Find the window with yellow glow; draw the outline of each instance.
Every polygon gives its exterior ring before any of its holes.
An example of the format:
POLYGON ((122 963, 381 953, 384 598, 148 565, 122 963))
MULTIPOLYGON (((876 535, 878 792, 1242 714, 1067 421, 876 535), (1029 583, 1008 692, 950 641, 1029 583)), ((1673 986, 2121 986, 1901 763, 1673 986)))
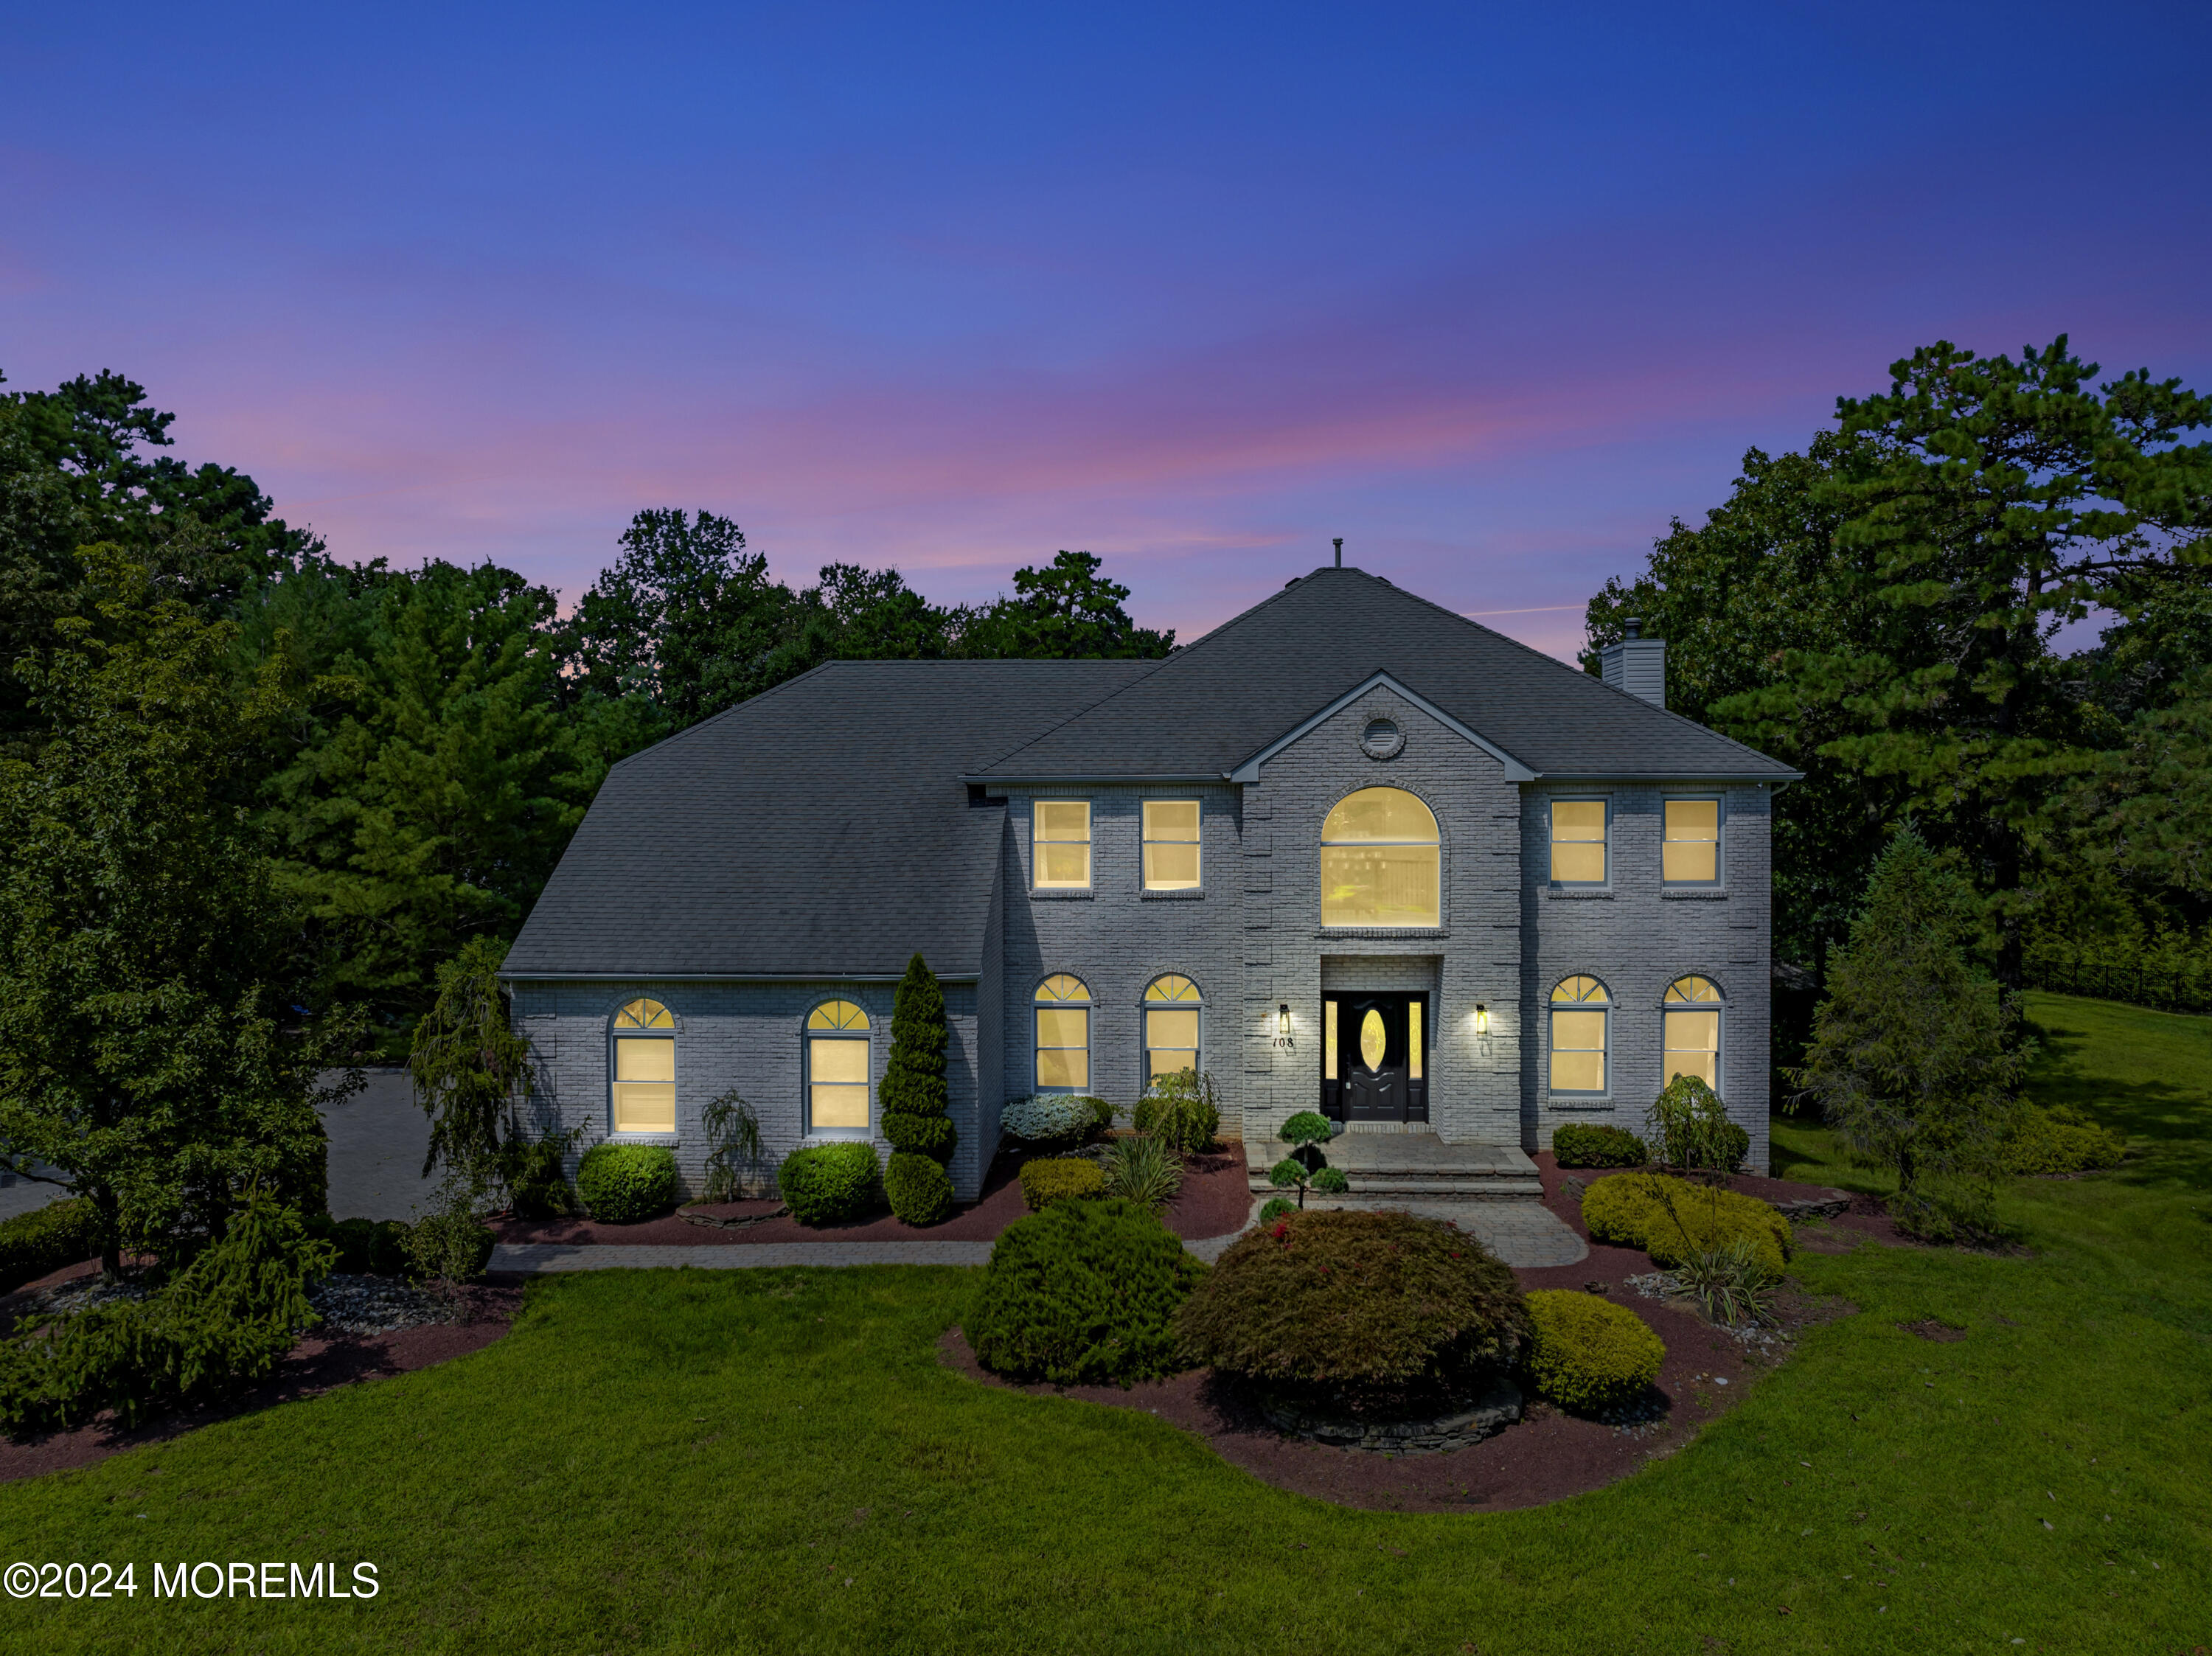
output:
POLYGON ((1341 1079, 1339 1066, 1338 1002, 1333 998, 1323 1001, 1323 1079, 1334 1081, 1341 1079))
POLYGON ((1090 991, 1079 979, 1062 973, 1046 979, 1035 993, 1035 1085, 1039 1091, 1083 1091, 1089 1088, 1090 991))
POLYGON ((1720 1075, 1718 1052, 1721 1036, 1722 1003, 1719 990, 1709 979, 1693 975, 1679 980, 1668 986, 1662 1001, 1664 1062, 1663 1080, 1669 1083, 1679 1075, 1694 1075, 1718 1093, 1720 1075))
POLYGON ((1720 875, 1720 804, 1717 799, 1669 799, 1664 802, 1664 835, 1662 844, 1662 878, 1667 883, 1717 883, 1720 875))
POLYGON ((1378 787, 1360 790, 1341 801, 1325 818, 1321 850, 1322 924, 1325 926, 1435 927, 1440 925, 1440 836, 1434 815, 1419 798, 1403 790, 1378 787))
POLYGON ((1033 844, 1034 885, 1038 889, 1080 889, 1091 886, 1091 806, 1088 801, 1036 800, 1033 806, 1033 844))
POLYGON ((1424 1003, 1418 998, 1407 1004, 1409 1079, 1419 1081, 1424 1079, 1424 1003))
POLYGON ((1602 884, 1607 879, 1607 806, 1604 800, 1554 800, 1550 803, 1550 879, 1553 883, 1602 884))
POLYGON ((672 1133, 676 1131, 674 1020, 666 1007, 655 1000, 639 998, 625 1004, 615 1015, 611 1085, 612 1129, 618 1133, 672 1133))
POLYGON ((1607 1089, 1609 996, 1604 986, 1593 977, 1577 975, 1564 980, 1551 995, 1551 1091, 1563 1093, 1603 1094, 1607 1089))
POLYGON ((825 1003, 811 1010, 805 1023, 809 1131, 866 1131, 870 1125, 870 1090, 871 1058, 870 1022, 864 1010, 853 1002, 840 999, 825 1003))
POLYGON ((1193 889, 1200 885, 1200 804, 1197 801, 1144 801, 1142 807, 1142 858, 1145 889, 1193 889))
POLYGON ((1144 1008, 1147 1083, 1160 1077, 1200 1068, 1200 993, 1194 983, 1185 976, 1170 974, 1154 980, 1146 989, 1144 1008))

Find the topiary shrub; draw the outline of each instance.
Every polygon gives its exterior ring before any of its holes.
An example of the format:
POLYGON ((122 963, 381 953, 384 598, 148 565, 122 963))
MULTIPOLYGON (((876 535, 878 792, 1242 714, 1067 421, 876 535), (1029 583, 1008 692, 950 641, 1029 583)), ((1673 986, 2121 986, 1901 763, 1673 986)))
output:
POLYGON ((97 1216, 91 1203, 80 1198, 64 1199, 0 1222, 0 1292, 6 1292, 60 1268, 98 1257, 101 1247, 97 1216))
POLYGON ((1459 1392, 1491 1373, 1516 1366, 1528 1344, 1529 1325, 1512 1272, 1474 1239, 1443 1222, 1391 1211, 1333 1210, 1290 1213, 1232 1243, 1177 1319, 1177 1331, 1189 1356, 1230 1374, 1352 1409, 1391 1408, 1459 1392))
POLYGON ((1299 1211, 1297 1204, 1286 1198, 1274 1197, 1267 1199, 1260 1210, 1258 1222, 1262 1225, 1269 1224, 1284 1216, 1299 1211))
POLYGON ((2017 1175, 2066 1174, 2117 1166, 2126 1154, 2125 1137, 2070 1106, 2048 1108, 2030 1107, 2022 1113, 2021 1123, 2002 1152, 2003 1171, 2017 1175))
MULTIPOLYGON (((913 956, 894 998, 892 1045, 879 1095, 883 1135, 896 1152, 927 1156, 941 1165, 950 1162, 957 1135, 949 1117, 949 1093, 945 1076, 949 1029, 941 985, 919 953, 913 956)), ((905 1180, 899 1188, 926 1197, 936 1187, 923 1181, 905 1180)), ((933 1222, 901 1211, 895 1196, 892 1210, 911 1224, 933 1222)))
POLYGON ((1083 1157, 1038 1158, 1024 1163, 1018 1175, 1026 1205, 1033 1213, 1060 1201, 1104 1197, 1108 1181, 1105 1171, 1095 1162, 1083 1157))
POLYGON ((940 1222, 951 1216, 955 1201, 951 1177, 944 1167, 930 1156, 894 1151, 883 1174, 885 1196, 893 1213, 908 1225, 927 1226, 940 1222))
POLYGON ((866 1215, 883 1203, 883 1179, 872 1145, 855 1141, 802 1148, 787 1156, 778 1170, 778 1189, 795 1221, 805 1226, 821 1226, 847 1222, 866 1215))
POLYGON ((1310 1180, 1311 1188, 1317 1192, 1327 1194, 1344 1194, 1350 1189, 1348 1179, 1341 1169, 1333 1167, 1325 1167, 1316 1171, 1310 1180))
POLYGON ((1001 1109, 1001 1129, 1013 1137, 1035 1143, 1076 1140, 1088 1136, 1094 1128, 1096 1114, 1093 1106, 1100 1101, 1065 1095, 1043 1095, 1010 1101, 1001 1109))
POLYGON ((1638 1168, 1650 1159, 1648 1149, 1641 1137, 1613 1125, 1570 1123, 1555 1129, 1553 1143, 1556 1162, 1559 1168, 1638 1168))
POLYGON ((575 1186, 586 1210, 593 1221, 605 1223, 632 1223, 654 1217, 672 1209, 678 1195, 674 1156, 666 1146, 604 1141, 585 1154, 578 1171, 575 1186))
POLYGON ((1534 1390, 1566 1410, 1592 1410, 1627 1403, 1641 1394, 1657 1375, 1667 1353, 1662 1338, 1632 1312, 1591 1294, 1565 1290, 1536 1290, 1527 1295, 1527 1308, 1534 1333, 1525 1366, 1534 1390))
POLYGON ((1630 1173, 1597 1180, 1584 1194, 1581 1206, 1584 1224, 1594 1241, 1644 1249, 1663 1270, 1693 1252, 1722 1247, 1741 1237, 1749 1241, 1776 1278, 1782 1275, 1795 1240, 1787 1220, 1771 1205, 1749 1196, 1654 1174, 1630 1173))
POLYGON ((1183 1368, 1174 1333, 1175 1313, 1206 1270, 1149 1211, 1123 1200, 1057 1202, 1009 1226, 997 1241, 963 1328, 981 1366, 1012 1379, 1068 1385, 1131 1382, 1165 1376, 1183 1368))

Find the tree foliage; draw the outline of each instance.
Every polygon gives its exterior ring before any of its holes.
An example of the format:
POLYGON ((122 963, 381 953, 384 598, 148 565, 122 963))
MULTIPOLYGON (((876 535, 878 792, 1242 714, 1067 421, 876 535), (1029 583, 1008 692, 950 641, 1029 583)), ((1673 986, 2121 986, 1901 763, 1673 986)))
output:
POLYGON ((513 1028, 507 996, 497 975, 507 946, 492 937, 477 937, 465 943, 454 959, 438 967, 436 998, 414 1030, 408 1066, 416 1100, 430 1119, 430 1132, 423 1168, 425 1176, 441 1164, 453 1170, 497 1165, 511 1142, 521 1137, 520 1112, 533 1079, 533 1059, 528 1041, 513 1028))

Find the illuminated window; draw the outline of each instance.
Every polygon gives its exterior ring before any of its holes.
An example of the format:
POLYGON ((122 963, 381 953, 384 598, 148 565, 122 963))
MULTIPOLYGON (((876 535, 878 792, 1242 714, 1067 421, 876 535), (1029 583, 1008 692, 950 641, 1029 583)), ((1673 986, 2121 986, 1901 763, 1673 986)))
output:
POLYGON ((1090 1086, 1089 1062, 1091 997, 1087 986, 1073 975, 1060 974, 1048 978, 1036 989, 1035 998, 1035 1085, 1039 1091, 1085 1091, 1090 1086))
POLYGON ((1200 996, 1196 986, 1187 977, 1170 974, 1154 980, 1145 992, 1145 1028, 1147 1083, 1161 1077, 1200 1069, 1200 996))
POLYGON ((656 1001, 638 998, 624 1004, 615 1016, 611 1074, 612 1128, 615 1132, 669 1133, 675 1132, 675 1023, 667 1008, 656 1001))
POLYGON ((1668 883, 1717 883, 1720 876, 1720 804, 1718 799, 1669 799, 1664 802, 1664 838, 1662 846, 1662 878, 1668 883))
POLYGON ((1720 1072, 1718 1059, 1722 1016, 1722 998, 1717 986, 1705 978, 1690 975, 1671 984, 1662 998, 1664 1061, 1663 1082, 1670 1082, 1678 1075, 1694 1075, 1718 1093, 1720 1072))
POLYGON ((870 1125, 870 1024, 865 1011, 851 1001, 834 1000, 817 1007, 808 1016, 805 1028, 809 1131, 866 1131, 870 1125))
POLYGON ((1341 1079, 1339 1067, 1338 1003, 1334 998, 1324 1000, 1323 1007, 1324 1079, 1333 1081, 1341 1079))
POLYGON ((1091 885, 1091 806, 1088 801, 1037 800, 1033 805, 1033 855, 1036 888, 1042 889, 1084 889, 1091 885))
POLYGON ((1191 889, 1200 885, 1200 804, 1195 801, 1145 801, 1142 806, 1142 857, 1145 889, 1191 889))
POLYGON ((1413 793, 1397 789, 1377 787, 1360 790, 1341 801, 1325 818, 1321 851, 1322 923, 1324 926, 1436 927, 1440 924, 1440 838, 1436 819, 1425 804, 1413 793))
POLYGON ((1607 1086, 1607 1072, 1609 997, 1605 986, 1595 978, 1577 975, 1564 980, 1551 995, 1551 1091, 1557 1093, 1604 1094, 1607 1086))
POLYGON ((1607 881, 1607 803, 1601 800, 1553 800, 1550 805, 1550 880, 1556 883, 1601 884, 1607 881))

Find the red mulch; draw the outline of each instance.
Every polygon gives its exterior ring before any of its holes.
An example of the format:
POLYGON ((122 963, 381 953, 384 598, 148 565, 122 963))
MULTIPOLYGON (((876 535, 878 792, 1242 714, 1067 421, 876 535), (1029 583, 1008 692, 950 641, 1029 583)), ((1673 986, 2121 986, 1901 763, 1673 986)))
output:
MULTIPOLYGON (((816 1228, 801 1226, 787 1214, 738 1230, 696 1225, 675 1214, 630 1225, 602 1224, 585 1219, 491 1222, 501 1242, 690 1246, 774 1242, 910 1240, 991 1240, 1027 1211, 1017 1179, 1023 1156, 1001 1155, 991 1167, 981 1198, 936 1226, 912 1227, 887 1214, 857 1223, 816 1228)), ((1251 1210, 1242 1145, 1232 1142, 1219 1151, 1188 1159, 1182 1192, 1162 1216, 1177 1236, 1198 1240, 1241 1230, 1251 1210)), ((719 1218, 773 1213, 780 1204, 771 1200, 695 1207, 690 1211, 719 1218)))
MULTIPOLYGON (((125 1449, 165 1440, 231 1416, 328 1391, 340 1386, 410 1372, 483 1349, 505 1334, 522 1300, 524 1277, 497 1275, 465 1290, 465 1321, 422 1325, 374 1336, 313 1336, 301 1340, 266 1382, 228 1403, 167 1417, 132 1431, 123 1431, 108 1417, 76 1429, 21 1443, 0 1439, 0 1483, 86 1466, 125 1449)), ((0 1299, 0 1321, 9 1326, 27 1308, 31 1293, 96 1271, 96 1261, 61 1270, 0 1299)))

